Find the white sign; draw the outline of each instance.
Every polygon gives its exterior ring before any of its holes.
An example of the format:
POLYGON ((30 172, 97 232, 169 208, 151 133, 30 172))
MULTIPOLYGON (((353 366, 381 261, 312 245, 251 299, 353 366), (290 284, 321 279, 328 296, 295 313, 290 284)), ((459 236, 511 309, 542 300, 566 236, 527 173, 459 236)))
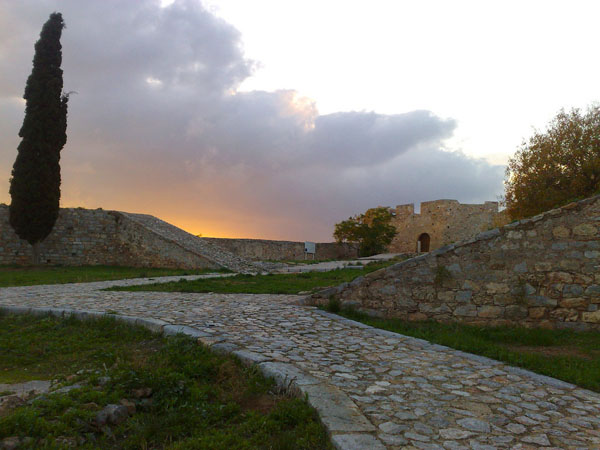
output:
POLYGON ((316 252, 316 244, 313 242, 305 242, 305 253, 310 254, 315 254, 316 252))

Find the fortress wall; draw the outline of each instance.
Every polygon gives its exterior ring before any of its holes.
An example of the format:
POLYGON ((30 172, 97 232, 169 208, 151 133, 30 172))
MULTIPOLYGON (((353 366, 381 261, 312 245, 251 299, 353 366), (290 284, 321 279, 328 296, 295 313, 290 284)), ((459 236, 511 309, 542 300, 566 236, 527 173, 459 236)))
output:
POLYGON ((494 202, 486 202, 482 204, 461 204, 455 200, 437 200, 421 203, 421 213, 415 214, 413 205, 399 205, 392 211, 395 215, 391 223, 398 229, 398 233, 388 248, 389 252, 400 253, 415 252, 417 248, 417 242, 421 233, 427 233, 430 238, 430 251, 451 243, 467 239, 481 232, 506 223, 505 214, 498 212, 498 204, 494 202))
MULTIPOLYGON (((52 232, 40 246, 42 264, 58 265, 119 265, 139 267, 157 267, 190 268, 217 267, 214 263, 164 239, 125 217, 120 212, 77 208, 62 208, 57 221, 52 232)), ((30 265, 32 260, 32 248, 26 241, 19 239, 10 225, 8 206, 0 204, 0 264, 21 265, 30 265)))
MULTIPOLYGON (((250 260, 273 260, 277 261, 296 260, 302 260, 305 258, 304 251, 304 242, 282 241, 251 239, 207 238, 200 238, 204 240, 225 249, 234 254, 250 260)), ((315 259, 321 260, 330 259, 349 259, 358 257, 358 245, 345 243, 341 244, 334 243, 316 243, 316 250, 315 259)), ((308 259, 312 259, 312 255, 308 255, 308 259)))
POLYGON ((517 324, 527 326, 600 330, 600 196, 595 196, 537 216, 482 233, 476 237, 402 262, 315 295, 314 302, 325 303, 330 295, 340 299, 342 304, 355 306, 360 310, 376 315, 411 320, 457 321, 481 325, 504 325, 517 324))
MULTIPOLYGON (((262 260, 304 260, 304 242, 239 239, 198 238, 161 220, 151 216, 98 209, 94 210, 79 208, 62 208, 52 232, 40 247, 42 263, 54 265, 119 265, 139 267, 198 268, 225 266, 241 272, 246 266, 243 259, 262 260)), ((8 206, 0 204, 0 265, 30 265, 32 260, 32 248, 27 242, 19 239, 10 225, 8 206)), ((352 244, 318 243, 316 247, 316 259, 332 259, 355 258, 358 254, 358 247, 352 244)))

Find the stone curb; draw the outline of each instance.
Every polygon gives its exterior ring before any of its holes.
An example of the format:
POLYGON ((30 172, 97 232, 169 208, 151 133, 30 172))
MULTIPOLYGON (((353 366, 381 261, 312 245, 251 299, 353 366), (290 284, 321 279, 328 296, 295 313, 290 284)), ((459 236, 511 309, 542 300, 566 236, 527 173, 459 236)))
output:
POLYGON ((224 338, 215 337, 190 326, 174 325, 158 319, 148 319, 96 311, 49 307, 37 308, 0 305, 0 313, 16 314, 51 315, 64 318, 72 315, 81 320, 86 320, 107 317, 133 325, 137 325, 167 336, 182 334, 193 338, 220 354, 231 354, 239 358, 242 363, 248 366, 256 365, 264 376, 273 378, 278 387, 297 395, 302 394, 306 396, 310 405, 316 409, 322 422, 328 431, 334 446, 339 450, 353 450, 366 449, 383 450, 387 447, 372 434, 376 429, 349 397, 335 386, 329 385, 318 379, 306 374, 292 364, 276 362, 260 354, 243 349, 232 343, 227 343, 224 338))

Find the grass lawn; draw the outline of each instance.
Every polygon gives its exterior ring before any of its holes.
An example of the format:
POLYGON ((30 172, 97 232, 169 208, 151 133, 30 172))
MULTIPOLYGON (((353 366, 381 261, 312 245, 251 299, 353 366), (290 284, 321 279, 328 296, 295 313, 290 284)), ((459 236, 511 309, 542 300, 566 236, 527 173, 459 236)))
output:
POLYGON ((63 320, 51 317, 13 316, 2 315, 0 319, 0 384, 37 379, 60 380, 80 383, 82 387, 60 394, 45 394, 29 403, 4 412, 0 409, 0 440, 14 436, 30 438, 20 448, 65 448, 73 443, 79 448, 130 449, 331 449, 327 435, 316 414, 303 399, 292 398, 280 392, 272 382, 264 378, 256 369, 243 367, 235 358, 216 355, 193 340, 182 336, 163 338, 144 329, 121 324, 109 318, 83 322, 71 318, 63 320), (131 409, 122 422, 102 425, 95 418, 106 405, 122 403, 131 409))
POLYGON ((517 327, 505 327, 491 328, 457 324, 445 324, 434 322, 409 322, 398 319, 386 319, 374 318, 352 310, 338 309, 334 303, 332 311, 345 317, 379 328, 423 339, 453 348, 498 360, 542 374, 566 381, 588 389, 600 392, 600 332, 577 332, 566 330, 533 329, 517 327))
POLYGON ((76 267, 56 266, 30 267, 8 266, 0 266, 0 287, 15 286, 24 286, 44 284, 58 284, 84 282, 112 280, 130 278, 186 275, 190 275, 214 272, 222 272, 223 269, 186 270, 182 269, 138 268, 118 266, 80 266, 76 267))
POLYGON ((301 292, 310 292, 322 289, 328 286, 335 286, 350 281, 359 276, 383 268, 398 261, 390 262, 372 263, 361 269, 339 269, 326 272, 313 272, 282 274, 256 275, 240 275, 224 278, 205 279, 191 281, 181 280, 176 282, 151 284, 141 286, 119 287, 108 288, 109 290, 128 291, 192 292, 239 293, 266 294, 297 294, 301 292))

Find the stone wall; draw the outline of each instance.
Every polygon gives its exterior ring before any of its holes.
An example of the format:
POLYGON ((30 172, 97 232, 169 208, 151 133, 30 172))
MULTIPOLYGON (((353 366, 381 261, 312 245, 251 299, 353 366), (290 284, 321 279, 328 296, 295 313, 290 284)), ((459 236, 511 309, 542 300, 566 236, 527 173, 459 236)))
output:
POLYGON ((448 246, 358 278, 351 283, 327 290, 315 296, 314 301, 325 302, 328 296, 333 295, 347 305, 353 305, 365 312, 382 316, 414 320, 458 321, 481 325, 516 325, 600 330, 600 196, 595 196, 540 215, 485 232, 470 240, 448 246))
MULTIPOLYGON (((277 261, 302 260, 305 258, 304 249, 304 242, 283 241, 250 239, 206 238, 200 238, 204 241, 209 242, 241 257, 251 260, 273 260, 277 261)), ((358 245, 345 243, 340 244, 334 243, 317 243, 316 248, 315 259, 319 260, 332 259, 350 259, 358 257, 358 245)), ((312 259, 312 255, 307 255, 308 259, 312 259)))
POLYGON ((462 204, 455 200, 438 200, 421 203, 420 213, 414 213, 414 204, 400 205, 390 211, 394 216, 392 222, 398 233, 388 248, 389 252, 398 253, 417 252, 417 242, 422 234, 426 233, 430 239, 430 245, 429 250, 434 250, 445 245, 470 238, 483 231, 503 225, 508 222, 505 213, 498 211, 498 202, 486 202, 482 204, 462 204))
MULTIPOLYGON (((193 268, 216 268, 222 266, 238 271, 244 271, 248 266, 239 258, 221 249, 198 243, 199 239, 188 233, 151 216, 138 215, 100 209, 94 210, 79 208, 62 208, 52 232, 40 246, 42 263, 56 265, 117 265, 142 267, 193 268)), ((0 264, 29 265, 32 260, 32 248, 26 241, 19 239, 10 225, 8 207, 0 204, 0 264)))

